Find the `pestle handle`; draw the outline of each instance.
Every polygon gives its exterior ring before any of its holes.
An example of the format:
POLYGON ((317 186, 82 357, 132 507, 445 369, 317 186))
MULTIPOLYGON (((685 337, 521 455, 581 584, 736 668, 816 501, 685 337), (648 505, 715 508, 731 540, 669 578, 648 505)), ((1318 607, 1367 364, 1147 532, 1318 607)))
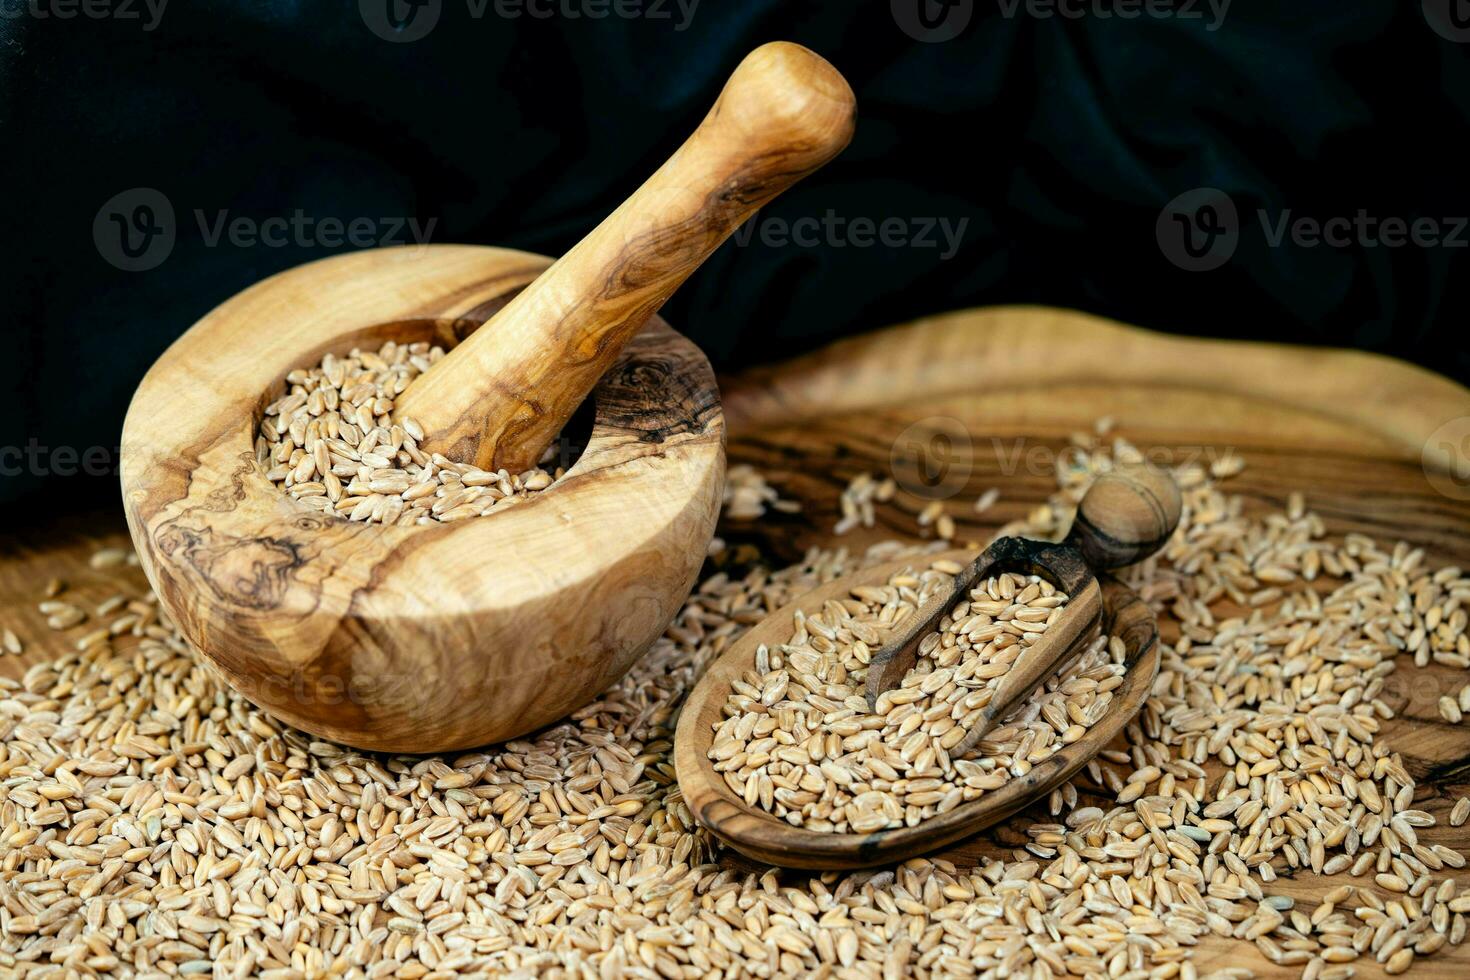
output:
POLYGON ((800 45, 776 41, 756 49, 738 65, 713 107, 692 135, 633 195, 489 321, 408 388, 398 400, 397 414, 415 419, 426 433, 422 448, 487 468, 517 472, 530 468, 640 327, 728 236, 763 205, 834 157, 851 139, 856 101, 846 81, 828 62, 800 45))
POLYGON ((1080 551, 1090 566, 1099 570, 1114 569, 1144 560, 1162 547, 1175 532, 1182 513, 1181 489, 1169 472, 1144 461, 1120 464, 1094 481, 1080 503, 1066 542, 1080 551))

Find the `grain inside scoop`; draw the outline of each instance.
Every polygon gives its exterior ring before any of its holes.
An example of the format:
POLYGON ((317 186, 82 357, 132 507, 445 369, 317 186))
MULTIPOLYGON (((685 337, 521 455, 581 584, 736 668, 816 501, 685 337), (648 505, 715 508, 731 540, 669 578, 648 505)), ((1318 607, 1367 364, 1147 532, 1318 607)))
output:
POLYGON ((737 68, 705 120, 659 171, 559 261, 506 249, 458 246, 373 250, 328 259, 281 273, 227 300, 171 345, 144 379, 130 407, 122 439, 122 481, 128 522, 141 560, 165 610, 186 637, 250 699, 307 731, 369 749, 438 752, 513 737, 566 715, 619 677, 668 625, 694 581, 713 531, 723 488, 723 422, 715 379, 702 353, 655 315, 668 297, 751 213, 840 152, 851 136, 854 104, 845 80, 821 58, 795 44, 775 43, 758 48, 737 68), (531 467, 585 400, 593 418, 585 450, 560 480, 503 512, 453 523, 405 527, 356 524, 304 507, 271 484, 255 455, 252 432, 292 371, 390 340, 453 347, 401 395, 392 411, 422 426, 421 449, 493 470, 531 467))
MULTIPOLYGON (((816 786, 812 769, 846 779, 838 768, 802 767, 804 793, 777 798, 735 791, 763 778, 775 781, 768 768, 731 773, 729 759, 741 757, 738 739, 727 753, 714 740, 740 722, 740 698, 731 696, 736 684, 772 649, 790 651, 794 621, 807 621, 832 603, 880 589, 896 577, 912 578, 913 560, 867 567, 822 585, 767 618, 735 641, 703 675, 681 713, 674 748, 681 793, 695 818, 721 840, 753 859, 786 866, 819 869, 868 867, 904 859, 945 846, 995 824, 1061 785, 1101 751, 1138 713, 1160 666, 1155 619, 1140 598, 1107 571, 1148 557, 1172 535, 1181 517, 1181 493, 1169 474, 1139 463, 1098 477, 1080 504, 1070 532, 1061 543, 1003 536, 977 556, 955 551, 940 556, 951 581, 891 626, 891 633, 867 661, 861 684, 870 710, 912 677, 920 645, 983 579, 1003 573, 1041 578, 1069 597, 1048 629, 1015 658, 983 704, 975 704, 952 730, 960 738, 948 747, 952 760, 966 755, 1042 686, 1085 652, 1100 626, 1121 645, 1122 671, 1103 714, 1033 766, 1005 774, 982 791, 961 795, 958 785, 949 804, 923 814, 867 821, 885 794, 874 789, 843 802, 844 783, 816 786), (836 796, 845 817, 840 824, 827 801, 836 796)), ((783 703, 750 705, 755 717, 796 713, 783 703)), ((896 734, 923 744, 929 732, 914 725, 896 734)), ((830 686, 822 686, 821 704, 847 705, 830 686)), ((951 703, 940 701, 938 720, 947 712, 951 703)), ((894 771, 887 783, 909 782, 894 771)), ((855 730, 866 719, 851 718, 855 730)), ((936 765, 915 767, 940 773, 936 765)), ((885 722, 880 711, 867 717, 885 722)))

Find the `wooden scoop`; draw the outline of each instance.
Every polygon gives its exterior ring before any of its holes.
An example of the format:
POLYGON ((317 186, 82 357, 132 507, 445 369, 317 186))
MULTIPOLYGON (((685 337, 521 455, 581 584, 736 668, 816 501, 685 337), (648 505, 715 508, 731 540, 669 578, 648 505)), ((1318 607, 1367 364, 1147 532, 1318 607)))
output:
POLYGON ((668 625, 696 579, 715 525, 723 490, 723 423, 715 379, 703 355, 653 314, 674 290, 752 212, 838 153, 852 135, 854 98, 839 74, 818 56, 794 44, 763 45, 743 61, 696 132, 643 186, 559 261, 501 249, 443 245, 352 253, 293 269, 243 291, 207 315, 167 350, 140 384, 121 439, 123 500, 137 551, 165 610, 191 643, 248 698, 299 728, 365 748, 417 752, 444 751, 513 737, 565 716, 616 681, 668 625), (254 430, 291 371, 358 347, 373 349, 388 340, 458 345, 401 395, 394 414, 415 418, 427 433, 421 448, 491 468, 528 469, 590 393, 592 426, 583 454, 557 483, 494 514, 449 524, 403 527, 356 524, 307 509, 270 484, 254 452, 254 430))
POLYGON ((921 639, 938 628, 942 618, 984 578, 1006 571, 1043 577, 1070 597, 1061 617, 1037 642, 1027 649, 1003 678, 991 702, 981 710, 981 720, 950 753, 963 758, 1008 713, 1091 642, 1103 610, 1096 572, 1139 562, 1162 546, 1178 525, 1182 497, 1170 474, 1142 464, 1122 467, 1095 480, 1080 505, 1072 528, 1061 545, 1014 537, 999 538, 964 568, 949 591, 936 596, 904 623, 902 633, 886 642, 872 657, 866 679, 866 696, 871 707, 882 693, 896 687, 914 667, 921 639))
POLYGON ((733 682, 753 666, 758 646, 778 647, 790 639, 797 609, 814 616, 830 600, 847 599, 855 588, 880 585, 921 560, 890 562, 849 575, 811 591, 752 628, 707 670, 684 706, 676 733, 675 762, 682 795, 694 816, 715 835, 745 855, 768 863, 801 868, 856 868, 897 861, 944 846, 995 824, 1069 779, 1120 733, 1142 706, 1159 667, 1155 619, 1141 599, 1104 570, 1137 562, 1163 546, 1177 525, 1182 507, 1179 490, 1169 474, 1140 463, 1098 477, 1081 503, 1071 531, 1061 545, 1012 537, 1000 538, 975 559, 961 551, 933 557, 969 561, 952 586, 897 626, 898 633, 872 656, 866 682, 869 701, 898 684, 914 664, 918 643, 983 578, 1006 571, 1039 575, 1070 595, 1061 617, 1017 659, 976 726, 950 754, 958 759, 1047 679, 1078 655, 1096 635, 1097 626, 1123 639, 1127 652, 1125 677, 1103 718, 1078 739, 999 788, 916 825, 863 834, 819 832, 794 826, 764 810, 747 806, 714 768, 708 753, 733 682))

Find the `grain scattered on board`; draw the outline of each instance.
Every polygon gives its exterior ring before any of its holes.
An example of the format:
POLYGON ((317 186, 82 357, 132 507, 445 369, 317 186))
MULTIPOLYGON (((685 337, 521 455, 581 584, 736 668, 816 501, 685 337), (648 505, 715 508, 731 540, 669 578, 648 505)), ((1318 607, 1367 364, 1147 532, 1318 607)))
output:
MULTIPOLYGON (((876 523, 876 505, 892 501, 899 492, 897 482, 891 477, 879 477, 869 473, 859 473, 851 479, 838 498, 839 518, 833 529, 833 535, 843 535, 858 527, 872 528, 876 523)), ((945 541, 954 540, 958 532, 957 524, 953 517, 945 512, 943 501, 926 502, 916 513, 915 520, 920 529, 932 527, 936 536, 945 541)))
POLYGON ((115 568, 127 562, 133 556, 130 551, 120 548, 105 548, 97 551, 90 557, 89 562, 91 568, 95 570, 103 570, 115 568))
POLYGON ((951 758, 951 751, 977 726, 1008 673, 1063 612, 1067 596, 1039 577, 1006 573, 983 580, 920 641, 914 669, 870 708, 864 691, 869 659, 926 601, 952 586, 954 569, 931 568, 898 572, 883 586, 858 588, 844 601, 831 600, 816 614, 796 613, 790 640, 775 648, 758 647, 753 665, 733 685, 708 754, 734 794, 794 825, 825 832, 865 833, 917 823, 977 798, 1030 770, 1101 717, 1123 672, 1103 641, 1035 699, 1000 722, 970 759, 951 758))
POLYGON ((857 527, 872 528, 875 523, 877 504, 892 501, 897 491, 897 484, 893 478, 881 478, 869 473, 859 473, 852 478, 839 496, 839 519, 832 530, 835 535, 842 535, 857 527))
POLYGON ((728 520, 758 520, 769 511, 788 514, 800 513, 801 506, 798 501, 781 498, 778 490, 767 482, 765 475, 749 464, 734 464, 728 468, 724 493, 723 516, 728 520))
MULTIPOLYGON (((0 685, 0 975, 210 973, 226 977, 681 976, 729 975, 875 977, 984 975, 1225 978, 1250 976, 1246 966, 1199 970, 1191 958, 1205 936, 1223 938, 1309 980, 1342 980, 1376 966, 1398 972, 1465 939, 1470 900, 1456 879, 1466 859, 1423 833, 1434 817, 1414 806, 1415 782, 1383 730, 1387 678, 1420 662, 1470 668, 1465 612, 1470 584, 1457 568, 1431 569, 1418 549, 1355 535, 1331 539, 1315 513, 1261 512, 1222 491, 1206 468, 1181 467, 1186 517, 1164 552, 1127 575, 1167 625, 1160 677, 1136 724, 1075 783, 1056 789, 1044 811, 1010 824, 1021 843, 970 868, 924 858, 873 871, 818 876, 729 866, 680 800, 670 758, 676 711, 703 667, 750 625, 804 591, 875 560, 922 560, 923 546, 887 544, 862 555, 816 548, 795 565, 708 572, 661 641, 622 681, 562 723, 506 744, 446 757, 383 756, 351 750, 283 727, 220 684, 146 598, 103 618, 109 635, 0 685), (1279 894, 1278 877, 1350 874, 1314 905, 1279 894), (130 614, 140 618, 115 636, 111 623, 130 614)), ((1065 454, 1056 496, 1006 533, 1060 534, 1087 483, 1111 458, 1136 451, 1118 439, 1065 454)), ((856 499, 875 499, 877 480, 856 499)))
POLYGON ((1459 724, 1463 716, 1456 697, 1442 696, 1438 702, 1438 709, 1443 720, 1451 724, 1459 724))

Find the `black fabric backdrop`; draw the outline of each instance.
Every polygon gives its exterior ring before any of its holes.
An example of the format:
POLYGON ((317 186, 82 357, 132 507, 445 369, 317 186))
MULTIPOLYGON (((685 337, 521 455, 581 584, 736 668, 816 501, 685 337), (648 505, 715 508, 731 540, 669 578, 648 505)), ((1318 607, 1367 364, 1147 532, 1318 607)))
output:
POLYGON ((432 220, 431 241, 499 244, 558 254, 620 201, 696 124, 741 55, 767 39, 798 40, 832 60, 849 78, 860 102, 857 137, 843 156, 767 209, 747 243, 727 242, 664 311, 726 370, 795 353, 844 335, 955 307, 1019 301, 1071 306, 1167 331, 1357 347, 1395 354, 1470 381, 1464 326, 1470 291, 1465 279, 1470 34, 1450 2, 1239 2, 1219 11, 1198 0, 1105 4, 1091 0, 906 0, 826 4, 742 0, 572 0, 172 0, 160 11, 141 0, 0 0, 0 177, 4 182, 3 318, 13 391, 0 421, 0 447, 31 447, 0 458, 0 497, 117 494, 109 467, 65 461, 116 442, 129 394, 158 352, 212 306, 267 274, 345 249, 324 219, 359 220, 358 241, 409 238, 402 219, 432 220), (1238 213, 1230 258, 1211 271, 1188 271, 1171 261, 1166 205, 1196 187, 1222 190, 1238 213), (1274 227, 1300 218, 1358 220, 1335 244, 1272 241, 1274 227), (1425 219, 1442 244, 1383 246, 1374 231, 1381 221, 1425 219), (782 242, 783 221, 823 220, 817 233, 782 242), (904 239, 866 243, 864 218, 904 239), (123 230, 151 248, 132 260, 121 252, 123 230))

